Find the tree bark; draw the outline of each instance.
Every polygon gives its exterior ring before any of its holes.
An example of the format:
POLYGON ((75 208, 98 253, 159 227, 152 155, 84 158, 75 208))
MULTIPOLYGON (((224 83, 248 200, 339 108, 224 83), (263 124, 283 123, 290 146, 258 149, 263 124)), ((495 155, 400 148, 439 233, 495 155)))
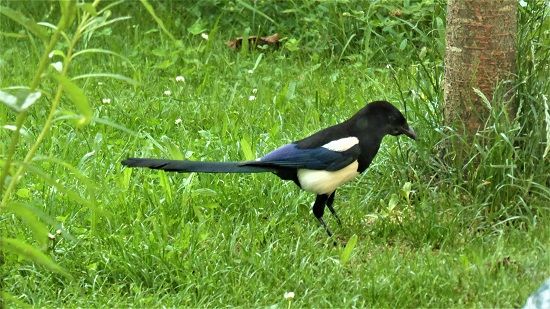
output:
POLYGON ((482 128, 487 118, 488 110, 473 89, 477 88, 491 101, 497 83, 506 80, 512 79, 516 70, 515 59, 515 53, 517 22, 517 0, 448 0, 447 13, 444 98, 445 102, 445 116, 448 124, 463 124, 466 133, 472 135, 482 128))

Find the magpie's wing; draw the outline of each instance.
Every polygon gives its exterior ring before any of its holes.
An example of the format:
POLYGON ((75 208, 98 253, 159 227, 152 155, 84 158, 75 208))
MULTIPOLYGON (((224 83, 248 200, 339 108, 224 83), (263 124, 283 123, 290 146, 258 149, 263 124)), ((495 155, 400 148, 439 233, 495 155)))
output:
POLYGON ((357 160, 360 151, 357 144, 343 151, 335 151, 324 147, 306 148, 308 149, 299 148, 296 144, 292 143, 283 146, 269 153, 256 161, 243 162, 243 165, 269 167, 267 166, 290 168, 334 171, 339 170, 347 166, 357 160))

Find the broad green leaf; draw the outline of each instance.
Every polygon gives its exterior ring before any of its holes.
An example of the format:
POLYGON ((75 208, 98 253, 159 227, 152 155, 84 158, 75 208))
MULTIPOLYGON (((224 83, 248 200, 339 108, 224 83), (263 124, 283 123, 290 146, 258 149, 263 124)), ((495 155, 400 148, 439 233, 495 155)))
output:
POLYGON ((85 267, 90 271, 97 271, 98 263, 96 262, 93 263, 89 264, 85 267))
POLYGON ((19 39, 26 38, 27 36, 27 35, 23 33, 19 33, 7 32, 0 31, 0 35, 3 36, 10 38, 14 38, 19 39))
POLYGON ((16 191, 16 195, 22 198, 29 198, 30 196, 30 190, 27 188, 21 188, 16 191))
POLYGON ((240 53, 244 55, 248 53, 249 51, 249 39, 250 29, 248 26, 244 31, 242 35, 242 42, 241 49, 240 53))
POLYGON ((160 171, 159 170, 158 177, 159 175, 160 185, 164 192, 164 194, 167 198, 170 203, 172 202, 172 189, 170 185, 168 177, 166 172, 162 171, 160 171))
POLYGON ((419 55, 419 59, 422 60, 425 58, 427 52, 427 48, 425 46, 421 48, 419 55))
POLYGON ((356 245, 358 238, 358 237, 355 233, 349 240, 345 247, 340 256, 340 261, 342 265, 345 265, 349 260, 351 256, 352 252, 356 245))
POLYGON ((397 194, 392 194, 388 203, 388 207, 390 211, 394 209, 397 205, 399 200, 399 198, 397 194))
POLYGON ((285 96, 287 101, 291 101, 292 100, 296 97, 295 93, 297 84, 296 81, 291 81, 287 87, 285 96))
POLYGON ((71 79, 74 80, 89 78, 99 78, 106 77, 124 81, 134 86, 140 85, 139 84, 139 83, 132 79, 128 77, 119 74, 105 73, 88 73, 90 74, 85 74, 76 76, 71 79))
POLYGON ((11 9, 10 7, 0 6, 0 13, 4 15, 23 26, 32 33, 45 42, 48 38, 48 34, 46 30, 41 27, 35 22, 32 19, 28 18, 20 12, 11 9))
POLYGON ((155 65, 154 67, 158 69, 165 69, 175 64, 175 62, 174 61, 170 59, 167 59, 155 65))
POLYGON ((40 221, 38 216, 33 210, 33 208, 26 205, 22 203, 13 202, 8 205, 6 210, 14 214, 25 222, 26 226, 32 230, 35 239, 39 242, 41 246, 47 245, 48 239, 48 230, 46 226, 40 221))
POLYGON ((41 96, 41 92, 39 91, 31 92, 27 89, 21 89, 21 91, 16 95, 11 94, 0 90, 0 102, 1 102, 12 109, 18 112, 21 112, 26 110, 38 101, 41 96))
POLYGON ((205 188, 198 188, 194 190, 193 190, 191 194, 194 196, 212 197, 217 195, 217 192, 211 189, 205 188))
POLYGON ((36 103, 39 98, 41 97, 41 93, 38 91, 34 92, 32 92, 28 93, 21 104, 21 110, 26 110, 35 103, 36 103))
POLYGON ((184 158, 184 157, 177 145, 173 144, 175 143, 168 142, 164 144, 166 144, 166 147, 169 153, 171 158, 175 160, 183 160, 184 158))
POLYGON ((407 40, 408 41, 405 37, 405 39, 403 39, 399 46, 400 51, 401 50, 404 50, 406 48, 407 44, 407 40))
POLYGON ((264 55, 265 54, 261 53, 260 54, 257 58, 254 66, 252 70, 255 71, 258 67, 264 55))
POLYGON ((152 6, 148 1, 149 0, 139 0, 153 18, 157 23, 164 33, 168 35, 171 39, 175 41, 176 40, 174 36, 168 31, 163 22, 156 14, 153 7, 152 6))
POLYGON ((255 158, 250 145, 246 138, 242 138, 240 142, 241 150, 245 160, 254 160, 255 158))
POLYGON ((78 5, 77 6, 86 12, 93 16, 97 16, 97 11, 95 7, 92 3, 78 3, 78 5))
POLYGON ((131 177, 133 169, 129 168, 125 168, 123 171, 121 176, 119 176, 119 183, 122 189, 127 190, 129 187, 131 179, 131 177))
POLYGON ((203 220, 204 222, 204 216, 202 212, 202 211, 199 206, 193 205, 193 211, 198 220, 202 222, 203 220))
POLYGON ((59 23, 58 25, 59 29, 63 30, 71 26, 76 16, 76 1, 74 0, 59 0, 62 18, 59 23))
POLYGON ((290 51, 291 52, 295 52, 299 50, 300 50, 300 41, 294 38, 290 38, 285 42, 284 47, 290 51))
POLYGON ((90 123, 93 114, 87 98, 82 89, 73 82, 66 77, 62 75, 57 73, 53 73, 54 78, 62 85, 64 90, 68 96, 75 105, 79 111, 83 116, 80 121, 78 125, 85 125, 90 123))
POLYGON ((220 207, 220 205, 216 203, 209 203, 205 205, 202 207, 209 209, 216 209, 220 207))
POLYGON ((195 35, 201 34, 207 30, 204 24, 199 17, 198 21, 197 19, 194 24, 187 28, 187 31, 192 34, 195 35))
POLYGON ((49 270, 60 274, 71 279, 72 277, 70 274, 57 264, 48 256, 36 248, 23 241, 18 239, 8 238, 2 238, 0 241, 1 246, 5 252, 11 252, 19 256, 31 261, 35 263, 43 266, 49 270))
POLYGON ((401 190, 403 194, 403 196, 407 201, 407 203, 410 203, 410 196, 412 189, 412 183, 410 182, 406 182, 403 186, 401 190))
POLYGON ((17 111, 20 111, 20 109, 17 103, 18 99, 17 97, 11 94, 0 90, 0 102, 1 102, 7 106, 17 111))
MULTIPOLYGON (((3 305, 14 305, 13 308, 33 308, 33 307, 26 303, 9 293, 4 291, 0 291, 0 298, 4 301, 3 305)), ((9 308, 12 306, 6 306, 9 308)))

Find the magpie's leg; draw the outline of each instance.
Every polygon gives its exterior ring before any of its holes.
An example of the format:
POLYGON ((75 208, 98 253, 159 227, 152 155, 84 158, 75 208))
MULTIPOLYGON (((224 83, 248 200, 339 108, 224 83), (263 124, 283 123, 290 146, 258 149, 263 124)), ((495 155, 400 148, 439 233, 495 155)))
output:
POLYGON ((324 210, 328 197, 329 199, 328 195, 317 195, 315 202, 312 208, 313 212, 315 216, 324 228, 329 236, 330 238, 332 235, 332 233, 323 219, 324 210))
POLYGON ((335 192, 334 190, 329 196, 327 200, 326 205, 336 219, 337 223, 341 226, 342 225, 341 221, 334 208, 333 209, 333 204, 335 196, 335 192))

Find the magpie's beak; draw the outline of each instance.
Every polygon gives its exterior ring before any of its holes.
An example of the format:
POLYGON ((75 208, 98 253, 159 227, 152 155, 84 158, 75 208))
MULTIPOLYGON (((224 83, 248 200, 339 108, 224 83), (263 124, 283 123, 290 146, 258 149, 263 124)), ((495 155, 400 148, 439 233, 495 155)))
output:
POLYGON ((411 127, 407 125, 407 126, 402 129, 402 133, 414 140, 416 140, 417 137, 415 132, 411 127))

